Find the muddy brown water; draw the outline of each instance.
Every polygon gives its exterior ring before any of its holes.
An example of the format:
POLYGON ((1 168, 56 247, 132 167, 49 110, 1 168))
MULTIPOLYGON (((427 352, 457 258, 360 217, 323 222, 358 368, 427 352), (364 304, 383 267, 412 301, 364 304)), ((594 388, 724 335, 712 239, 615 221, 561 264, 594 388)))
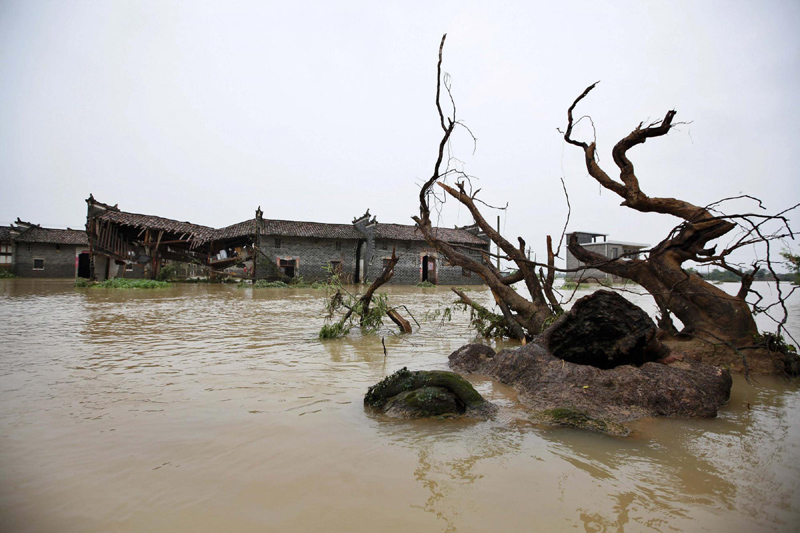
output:
MULTIPOLYGON (((161 290, 74 289, 68 281, 0 280, 0 531, 717 531, 797 531, 800 521, 800 394, 797 384, 762 376, 753 387, 737 376, 730 404, 711 420, 656 419, 633 423, 634 435, 626 439, 532 424, 510 389, 489 380, 471 377, 478 390, 502 407, 496 419, 483 422, 445 420, 393 421, 368 414, 361 403, 367 387, 399 368, 446 369, 448 353, 473 338, 464 315, 456 314, 451 322, 426 322, 410 336, 400 337, 385 329, 386 357, 379 336, 352 335, 346 339, 321 342, 315 337, 322 323, 322 294, 313 290, 243 290, 228 286, 181 285, 161 290)), ((446 288, 389 287, 392 305, 405 304, 417 318, 454 299, 446 288)), ((800 298, 790 303, 796 337, 800 298)), ((474 293, 485 302, 489 294, 482 288, 474 293)))

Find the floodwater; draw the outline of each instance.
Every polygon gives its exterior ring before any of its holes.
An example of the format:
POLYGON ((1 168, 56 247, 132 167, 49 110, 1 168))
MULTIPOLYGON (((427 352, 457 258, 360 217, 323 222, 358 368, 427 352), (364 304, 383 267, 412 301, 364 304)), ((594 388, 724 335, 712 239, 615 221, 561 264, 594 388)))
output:
MULTIPOLYGON (((0 280, 0 531, 342 531, 459 531, 796 531, 800 523, 800 393, 797 384, 762 376, 754 386, 737 377, 730 404, 711 420, 656 419, 636 422, 628 439, 531 424, 510 389, 486 379, 470 378, 480 391, 502 407, 492 421, 429 420, 397 422, 366 413, 361 402, 367 388, 398 368, 445 369, 449 353, 472 338, 463 313, 449 322, 422 322, 422 315, 454 299, 446 288, 391 287, 387 291, 393 305, 405 304, 423 326, 403 338, 388 327, 377 336, 320 341, 315 337, 322 323, 322 292, 311 290, 243 290, 228 286, 181 285, 163 290, 73 289, 68 281, 0 280)), ((792 296, 793 333, 797 339, 800 299, 792 296)), ((486 289, 476 290, 477 299, 488 300, 486 289)))

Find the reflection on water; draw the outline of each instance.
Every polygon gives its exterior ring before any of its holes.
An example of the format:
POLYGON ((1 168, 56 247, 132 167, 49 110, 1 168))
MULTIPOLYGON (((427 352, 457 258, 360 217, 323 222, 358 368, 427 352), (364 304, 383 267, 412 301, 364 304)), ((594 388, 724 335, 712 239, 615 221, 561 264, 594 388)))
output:
MULTIPOLYGON (((479 391, 501 406, 497 418, 489 421, 434 420, 396 421, 365 413, 361 402, 366 388, 398 368, 446 369, 448 353, 473 338, 463 314, 446 323, 426 323, 411 336, 398 336, 389 326, 378 335, 320 342, 316 336, 322 322, 320 291, 240 290, 227 286, 186 285, 158 291, 76 290, 63 281, 0 280, 0 531, 215 531, 219 530, 290 531, 518 531, 575 529, 589 531, 689 530, 792 531, 800 520, 800 396, 797 385, 762 377, 754 387, 737 378, 730 404, 713 420, 642 420, 633 425, 634 437, 625 439, 532 424, 508 387, 471 375, 479 391)), ((390 287, 391 303, 406 305, 417 318, 454 298, 448 290, 390 287)), ((800 294, 790 303, 794 332, 800 312, 800 294)), ((488 304, 489 294, 480 289, 474 297, 488 304)), ((646 297, 628 296, 644 306, 650 305, 646 297)))

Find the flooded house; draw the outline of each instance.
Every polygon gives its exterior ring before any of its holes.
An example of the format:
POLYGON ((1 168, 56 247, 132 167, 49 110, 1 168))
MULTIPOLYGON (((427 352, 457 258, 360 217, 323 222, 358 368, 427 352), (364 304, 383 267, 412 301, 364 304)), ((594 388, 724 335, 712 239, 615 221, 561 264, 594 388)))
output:
POLYGON ((89 249, 87 236, 84 230, 44 228, 37 224, 22 221, 18 218, 16 222, 10 226, 0 227, 0 268, 4 268, 21 277, 46 278, 74 278, 83 274, 88 275, 89 257, 89 249))
MULTIPOLYGON (((90 244, 92 276, 99 280, 123 276, 155 277, 167 261, 200 267, 211 276, 230 275, 246 279, 262 279, 273 280, 301 277, 308 281, 323 280, 336 271, 348 282, 361 283, 373 280, 380 274, 394 249, 399 257, 392 283, 413 284, 424 281, 436 284, 481 284, 482 279, 461 268, 447 264, 412 225, 379 223, 368 211, 348 224, 277 220, 264 217, 263 211, 258 207, 253 218, 220 229, 155 216, 124 212, 119 207, 99 202, 91 196, 87 200, 88 209, 86 229, 90 244)), ((489 251, 489 239, 474 227, 437 228, 438 236, 479 261, 483 251, 489 251)))
POLYGON ((10 230, 10 226, 0 226, 0 269, 13 273, 13 248, 14 244, 11 238, 10 230))
MULTIPOLYGON (((629 259, 636 258, 641 250, 648 248, 647 244, 608 240, 608 234, 577 231, 566 235, 569 242, 570 235, 574 234, 579 244, 589 251, 600 254, 610 259, 624 258, 629 259)), ((616 281, 620 278, 596 269, 585 268, 574 272, 570 272, 566 274, 567 279, 576 280, 580 279, 589 281, 596 280, 616 281)), ((581 268, 584 264, 567 251, 566 266, 568 270, 581 268)))

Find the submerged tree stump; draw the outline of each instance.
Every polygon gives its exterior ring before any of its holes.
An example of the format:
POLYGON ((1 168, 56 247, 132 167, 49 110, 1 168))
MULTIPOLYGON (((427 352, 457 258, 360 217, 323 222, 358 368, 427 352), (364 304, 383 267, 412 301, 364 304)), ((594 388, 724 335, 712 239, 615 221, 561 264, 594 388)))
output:
POLYGON ((415 418, 448 415, 465 415, 485 417, 493 413, 494 407, 488 402, 462 377, 454 372, 440 371, 410 371, 405 367, 370 388, 364 398, 364 404, 390 416, 401 418, 415 418))

